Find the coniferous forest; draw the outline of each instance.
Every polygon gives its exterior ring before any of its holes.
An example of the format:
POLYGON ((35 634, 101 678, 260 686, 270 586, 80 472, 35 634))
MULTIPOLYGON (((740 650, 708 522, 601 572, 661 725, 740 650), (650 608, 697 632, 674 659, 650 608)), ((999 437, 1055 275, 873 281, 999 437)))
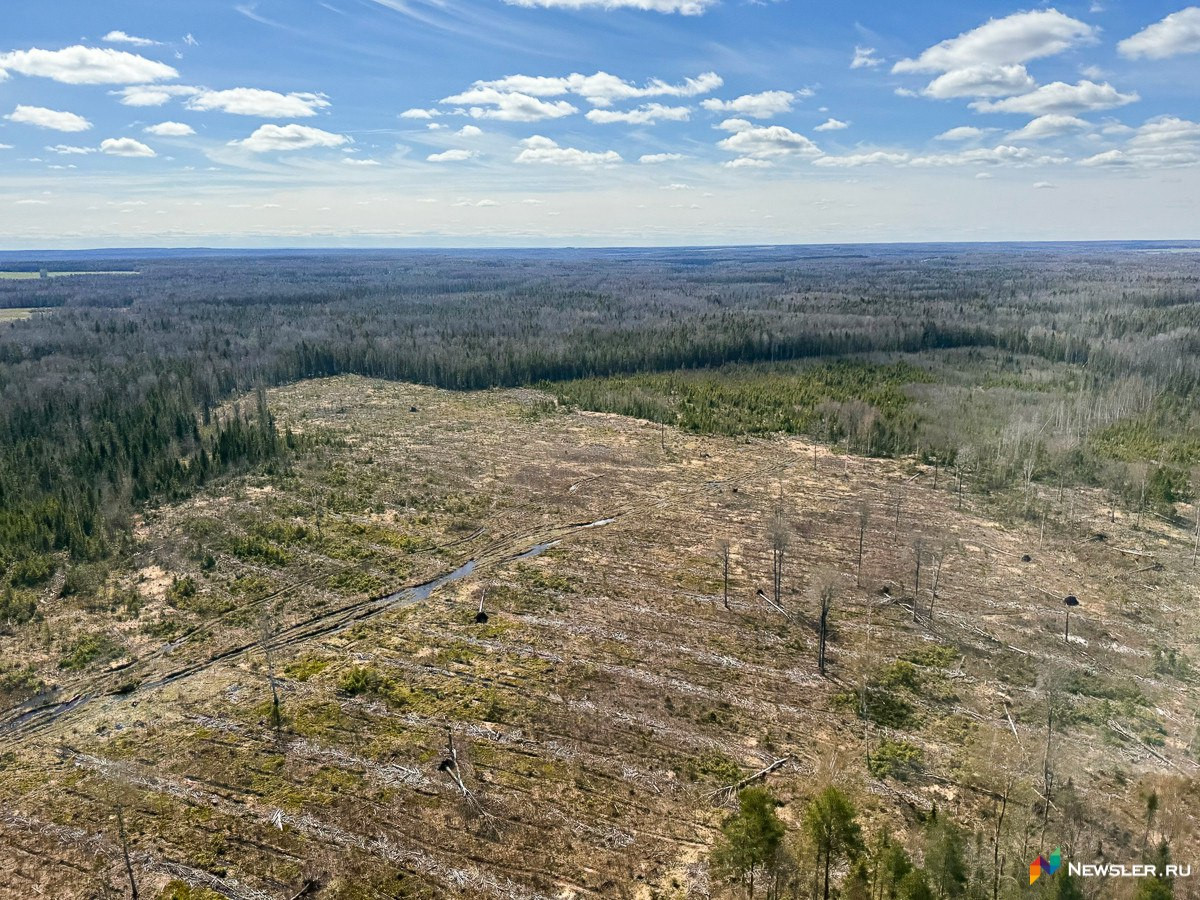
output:
MULTIPOLYGON (((685 373, 725 366, 963 349, 985 350, 1079 367, 1096 396, 1117 384, 1143 395, 1134 416, 1118 416, 1135 439, 1160 426, 1182 431, 1173 463, 1190 464, 1197 440, 1188 414, 1200 371, 1200 255, 1150 246, 1041 245, 1028 247, 926 246, 867 251, 853 247, 746 250, 498 253, 483 255, 422 253, 268 254, 241 257, 209 253, 63 261, 13 258, 9 270, 129 270, 137 275, 0 280, 0 306, 36 311, 0 331, 0 553, 8 566, 40 567, 30 559, 63 550, 84 559, 110 553, 138 503, 182 495, 219 473, 276 458, 285 443, 261 402, 216 415, 231 398, 300 379, 350 373, 459 389, 558 384, 563 400, 718 430, 799 430, 826 418, 826 436, 856 429, 861 412, 838 410, 856 421, 838 426, 808 403, 802 413, 715 422, 692 410, 681 415, 661 400, 696 380, 685 373), (654 386, 638 382, 653 373, 678 373, 654 386)), ((891 422, 885 406, 871 452, 911 452, 926 448, 910 422, 891 422)), ((725 398, 725 409, 753 407, 756 397, 768 405, 791 388, 737 371, 738 396, 725 398)), ((930 437, 930 448, 949 458, 971 434, 930 437)))

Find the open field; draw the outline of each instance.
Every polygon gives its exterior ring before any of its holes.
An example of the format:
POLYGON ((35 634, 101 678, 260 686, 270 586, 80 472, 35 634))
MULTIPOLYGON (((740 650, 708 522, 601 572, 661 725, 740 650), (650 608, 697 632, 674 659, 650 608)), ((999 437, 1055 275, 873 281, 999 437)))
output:
POLYGON ((8 322, 24 320, 30 318, 38 308, 4 308, 0 310, 0 322, 8 322))
POLYGON ((1169 834, 1175 859, 1187 861, 1199 851, 1193 639, 1200 621, 1191 534, 1184 525, 1115 511, 1098 491, 1034 487, 1045 518, 1004 515, 915 460, 848 457, 799 438, 704 436, 612 414, 567 410, 537 390, 458 393, 344 376, 269 391, 270 410, 303 450, 271 472, 216 482, 192 499, 147 509, 125 564, 76 564, 44 590, 42 619, 0 638, 5 713, 0 730, 0 896, 121 897, 127 892, 117 809, 143 896, 318 897, 672 898, 726 896, 708 864, 732 784, 781 760, 764 781, 783 802, 779 816, 797 827, 807 799, 834 780, 854 794, 867 837, 914 843, 934 806, 981 837, 968 848, 972 865, 1003 859, 1003 890, 1023 890, 1028 858, 1059 843, 1133 860, 1148 837, 1169 834), (816 588, 833 587, 828 676, 816 671, 816 588), (781 512, 788 531, 779 609, 772 604, 771 519, 781 512), (731 546, 730 608, 724 607, 720 540, 731 546), (1081 598, 1065 642, 1061 597, 1081 598), (1145 796, 1161 797, 1159 819, 1147 822, 1145 796), (1049 808, 1040 799, 1049 769, 1056 790, 1049 808), (281 722, 273 727, 272 680, 279 690, 281 722), (858 573, 858 534, 865 508, 864 557, 858 573))

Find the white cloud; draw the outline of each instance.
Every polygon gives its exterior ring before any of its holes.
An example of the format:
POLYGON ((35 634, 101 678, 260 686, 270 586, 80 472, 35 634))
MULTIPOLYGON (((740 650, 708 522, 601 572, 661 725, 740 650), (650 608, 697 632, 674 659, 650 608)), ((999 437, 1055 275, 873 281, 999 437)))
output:
POLYGON ((433 109, 412 108, 400 113, 400 118, 417 119, 430 119, 443 115, 439 110, 433 109))
POLYGON ((371 159, 360 159, 349 157, 347 157, 342 160, 343 164, 358 167, 373 167, 381 165, 377 160, 371 159))
POLYGON ((469 138, 479 136, 483 134, 483 130, 473 125, 467 124, 454 133, 459 137, 469 138))
POLYGON ((198 41, 190 32, 184 36, 183 41, 186 45, 191 46, 200 46, 198 41))
POLYGON ((594 109, 585 114, 588 120, 599 124, 620 123, 638 125, 655 124, 658 120, 685 121, 690 117, 689 107, 668 106, 658 103, 651 103, 626 111, 615 111, 604 109, 594 109))
POLYGON ((1141 97, 1135 92, 1122 94, 1109 83, 1099 84, 1085 80, 1073 85, 1062 82, 1046 84, 1027 94, 994 101, 977 101, 971 104, 971 108, 981 112, 1023 113, 1038 116, 1054 113, 1066 114, 1115 108, 1138 101, 1141 97))
POLYGON ((578 109, 566 101, 547 101, 519 92, 507 92, 485 87, 475 87, 465 92, 442 99, 441 103, 470 104, 469 114, 474 118, 518 122, 530 122, 561 117, 577 113, 578 109))
POLYGON ((1090 167, 1116 166, 1132 164, 1131 162, 1122 151, 1114 149, 1084 159, 1080 161, 1080 165, 1090 167))
POLYGON ((1051 9, 1016 13, 1000 19, 992 19, 977 28, 928 48, 917 59, 904 59, 893 65, 893 73, 923 72, 944 72, 976 65, 1001 65, 1025 62, 1058 54, 1077 44, 1095 40, 1098 29, 1051 9))
POLYGON ((982 64, 951 70, 932 80, 922 91, 925 96, 937 99, 948 99, 962 97, 1005 97, 1028 92, 1036 88, 1036 83, 1022 64, 997 65, 991 64, 982 64))
POLYGON ((849 127, 850 123, 830 117, 827 121, 815 127, 814 130, 818 132, 828 132, 832 131, 843 130, 849 127))
POLYGON ((253 152, 288 151, 324 147, 338 147, 352 142, 347 136, 328 132, 316 128, 294 124, 283 126, 264 124, 245 140, 229 142, 231 146, 240 146, 253 152))
POLYGON ((882 151, 875 151, 868 153, 855 154, 844 156, 823 156, 814 161, 815 165, 826 167, 852 168, 861 166, 885 164, 896 165, 906 163, 910 158, 910 154, 882 151))
POLYGON ((661 189, 671 191, 676 191, 691 190, 692 186, 684 183, 671 183, 666 185, 661 186, 661 189))
POLYGON ((700 15, 717 0, 504 0, 511 5, 526 7, 557 8, 575 10, 590 8, 600 8, 607 10, 626 8, 663 13, 678 13, 684 15, 700 15))
POLYGON ((1007 139, 1017 141, 1038 140, 1066 135, 1071 133, 1090 129, 1091 125, 1087 121, 1073 116, 1060 114, 1047 114, 1034 119, 1022 128, 1009 134, 1007 139))
POLYGON ((723 101, 715 98, 707 99, 700 103, 703 108, 710 111, 734 113, 755 118, 768 118, 791 110, 794 100, 799 96, 808 96, 811 92, 800 93, 776 90, 741 96, 729 101, 723 101))
POLYGON ((1032 186, 1036 189, 1055 189, 1057 186, 1051 182, 1045 181, 1039 181, 1032 186))
POLYGON ((73 113, 26 105, 18 105, 11 114, 4 117, 10 121, 20 124, 27 124, 46 129, 67 132, 79 132, 88 130, 92 127, 91 123, 84 117, 73 113))
POLYGON ((936 140, 949 141, 967 141, 980 139, 986 134, 986 130, 971 126, 959 126, 943 132, 935 137, 936 140))
POLYGON ((116 139, 106 139, 100 143, 100 151, 109 155, 132 158, 151 158, 157 155, 152 148, 134 139, 128 137, 116 139))
POLYGON ((490 90, 502 93, 524 94, 533 97, 557 97, 572 94, 582 97, 594 106, 607 107, 617 102, 654 97, 692 97, 708 93, 722 86, 724 80, 714 72, 706 72, 694 78, 689 77, 678 83, 670 83, 656 77, 640 86, 609 73, 600 71, 590 75, 575 73, 562 77, 513 75, 496 80, 475 82, 469 91, 440 101, 444 103, 472 103, 480 101, 460 98, 468 97, 471 90, 490 90))
POLYGON ((731 136, 718 142, 718 146, 743 158, 765 160, 795 156, 813 157, 821 155, 822 151, 807 137, 780 125, 756 126, 745 119, 727 119, 717 127, 732 132, 731 136))
POLYGON ((945 154, 913 155, 906 152, 878 151, 841 156, 823 156, 813 161, 816 166, 849 168, 876 165, 907 166, 921 168, 935 168, 974 165, 1015 165, 1022 166, 1060 164, 1070 161, 1062 157, 1040 156, 1027 148, 1001 145, 991 148, 976 148, 945 154))
POLYGON ((1081 161, 1081 165, 1092 167, 1131 167, 1154 168, 1200 165, 1200 123, 1173 116, 1163 116, 1151 119, 1135 130, 1123 149, 1114 149, 1097 154, 1081 161))
POLYGON ((772 162, 768 160, 750 157, 741 157, 722 163, 725 168, 769 168, 773 166, 772 162))
POLYGON ((168 121, 146 127, 144 131, 149 134, 161 137, 183 137, 196 134, 194 130, 189 124, 168 121))
POLYGON ((913 157, 908 164, 917 167, 941 167, 984 164, 991 165, 1013 164, 1020 165, 1046 165, 1067 163, 1069 159, 1062 157, 1040 156, 1030 149, 1008 145, 1001 145, 991 148, 979 148, 966 150, 951 154, 937 154, 913 157))
POLYGON ((45 77, 65 84, 129 84, 153 82, 178 77, 178 72, 168 65, 134 54, 109 48, 93 48, 78 45, 54 51, 36 48, 0 54, 0 70, 6 70, 29 76, 45 77))
POLYGON ((464 161, 472 158, 477 155, 476 151, 463 149, 450 149, 445 151, 427 156, 427 161, 434 162, 445 162, 464 161))
POLYGON ((55 153, 61 155, 86 155, 98 152, 94 149, 96 148, 60 144, 52 146, 47 146, 45 149, 49 152, 55 153))
POLYGON ((514 162, 532 164, 540 163, 547 164, 577 166, 586 166, 609 165, 621 162, 621 156, 615 151, 592 152, 568 147, 561 147, 553 140, 540 135, 535 135, 520 142, 522 148, 514 162))
POLYGON ((123 88, 112 93, 118 96, 122 105, 137 107, 146 107, 161 106, 168 102, 174 97, 193 96, 203 92, 200 88, 182 85, 135 85, 123 88))
POLYGON ((139 46, 154 46, 160 42, 140 37, 134 36, 120 30, 112 30, 101 39, 109 43, 124 43, 139 46))
POLYGON ((859 46, 856 46, 850 67, 853 69, 866 68, 872 68, 883 64, 884 60, 877 57, 875 48, 859 46))
POLYGON ((1171 14, 1140 32, 1118 43, 1118 50, 1121 55, 1131 58, 1163 59, 1179 55, 1200 52, 1200 7, 1193 6, 1171 14))
POLYGON ((663 152, 665 153, 645 154, 639 157, 639 163, 646 164, 656 164, 679 160, 684 158, 681 153, 663 152))
POLYGON ((315 116, 318 109, 327 107, 331 104, 323 95, 312 93, 294 93, 284 94, 273 91, 251 88, 235 88, 221 91, 203 91, 186 101, 190 109, 201 111, 220 111, 232 114, 271 118, 290 118, 315 116))

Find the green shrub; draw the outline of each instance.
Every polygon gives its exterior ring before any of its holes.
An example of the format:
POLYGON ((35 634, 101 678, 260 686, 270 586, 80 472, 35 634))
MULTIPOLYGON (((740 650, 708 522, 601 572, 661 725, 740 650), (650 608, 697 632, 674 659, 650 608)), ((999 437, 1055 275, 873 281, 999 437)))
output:
POLYGON ((59 665, 60 669, 69 670, 80 670, 93 663, 101 661, 107 661, 118 658, 123 652, 121 646, 105 633, 85 635, 76 640, 68 654, 62 658, 59 665))
POLYGON ((8 585, 0 596, 0 625, 23 625, 37 617, 37 600, 36 595, 26 591, 16 591, 8 585))
POLYGON ((16 587, 36 587, 44 583, 53 575, 55 567, 53 558, 48 556, 30 556, 15 561, 10 568, 10 583, 16 587))
POLYGON ((905 741, 884 738, 876 749, 868 758, 868 769, 873 776, 880 779, 890 777, 904 781, 923 766, 923 753, 921 749, 905 741))
POLYGON ((384 697, 391 685, 390 680, 372 668, 366 667, 353 667, 345 672, 339 680, 338 686, 341 691, 351 696, 369 696, 384 697))

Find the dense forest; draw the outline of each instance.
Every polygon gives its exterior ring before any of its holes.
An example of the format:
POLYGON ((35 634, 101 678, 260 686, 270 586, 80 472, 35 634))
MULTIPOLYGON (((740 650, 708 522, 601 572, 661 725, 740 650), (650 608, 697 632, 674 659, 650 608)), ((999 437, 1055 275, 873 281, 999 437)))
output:
MULTIPOLYGON (((101 557, 118 545, 137 504, 186 493, 215 474, 278 457, 290 437, 277 434, 260 389, 305 378, 351 373, 460 389, 545 384, 563 401, 727 433, 815 430, 860 452, 886 454, 925 451, 951 465, 968 440, 918 400, 922 382, 954 380, 968 389, 984 374, 961 362, 982 351, 1076 373, 1053 391, 1055 429, 1086 433, 1097 458, 1170 464, 1157 478, 1158 493, 1184 490, 1185 469, 1200 458, 1191 403, 1200 373, 1200 255, 1117 245, 951 246, 737 250, 505 253, 204 254, 72 259, 9 258, 6 270, 97 273, 0 282, 0 307, 34 312, 0 329, 0 553, 12 584, 35 584, 52 570, 48 554, 101 557), (931 355, 959 352, 951 379, 893 361, 855 369, 829 360, 931 355), (258 390, 259 400, 228 406, 258 390), (795 362, 816 360, 820 372, 795 362), (725 365, 721 378, 702 376, 725 365)), ((1055 475, 1097 479, 1097 459, 1081 460, 1078 441, 1061 445, 1055 475)), ((1012 475, 1031 452, 1019 434, 989 451, 971 445, 975 459, 1010 457, 1002 468, 1012 475)), ((1111 477, 1129 487, 1137 480, 1124 471, 1111 477)))

